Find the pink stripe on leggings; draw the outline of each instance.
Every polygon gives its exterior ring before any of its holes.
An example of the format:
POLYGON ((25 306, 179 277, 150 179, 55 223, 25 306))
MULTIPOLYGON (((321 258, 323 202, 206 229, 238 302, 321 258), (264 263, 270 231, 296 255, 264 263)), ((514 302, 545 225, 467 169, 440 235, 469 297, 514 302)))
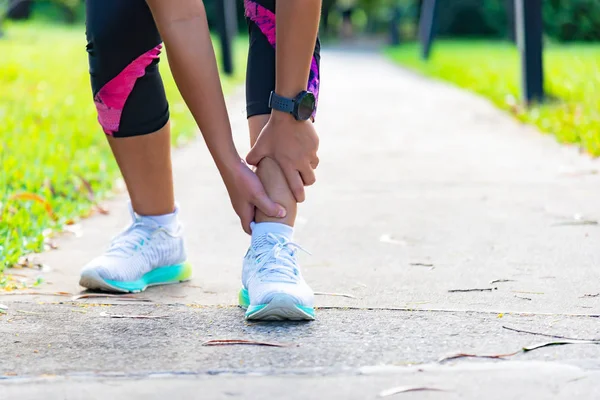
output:
POLYGON ((112 135, 119 130, 120 121, 123 109, 126 102, 133 89, 137 79, 144 76, 146 68, 151 64, 153 60, 158 58, 163 45, 159 45, 140 56, 132 62, 118 75, 106 84, 98 93, 94 99, 98 114, 98 120, 104 131, 108 135, 112 135))

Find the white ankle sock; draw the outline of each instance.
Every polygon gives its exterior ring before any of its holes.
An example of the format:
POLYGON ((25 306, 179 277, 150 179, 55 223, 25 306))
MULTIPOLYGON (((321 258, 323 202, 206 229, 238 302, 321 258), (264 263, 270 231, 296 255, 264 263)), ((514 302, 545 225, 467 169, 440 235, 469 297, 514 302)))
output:
POLYGON ((258 239, 270 233, 280 235, 286 238, 287 240, 292 241, 293 238, 294 228, 288 225, 282 223, 268 222, 264 222, 260 223, 251 223, 252 235, 252 240, 253 246, 258 239))
POLYGON ((177 206, 174 212, 168 214, 148 216, 143 216, 141 215, 138 217, 151 220, 169 231, 173 232, 177 231, 179 226, 178 213, 179 210, 177 206))

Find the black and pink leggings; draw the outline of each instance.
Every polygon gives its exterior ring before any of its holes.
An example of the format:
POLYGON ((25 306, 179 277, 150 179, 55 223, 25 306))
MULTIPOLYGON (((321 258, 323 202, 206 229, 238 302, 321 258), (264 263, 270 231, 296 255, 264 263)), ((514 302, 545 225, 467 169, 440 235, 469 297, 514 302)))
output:
MULTIPOLYGON (((159 57, 162 47, 162 40, 145 0, 86 0, 86 32, 93 97, 98 113, 98 120, 106 134, 116 137, 125 137, 148 134, 160 130, 169 120, 169 108, 158 67, 159 57)), ((246 82, 247 116, 270 114, 268 103, 270 93, 275 87, 275 0, 245 0, 245 10, 249 27, 250 42, 246 82)), ((317 39, 307 89, 318 96, 319 80, 320 44, 317 39)))

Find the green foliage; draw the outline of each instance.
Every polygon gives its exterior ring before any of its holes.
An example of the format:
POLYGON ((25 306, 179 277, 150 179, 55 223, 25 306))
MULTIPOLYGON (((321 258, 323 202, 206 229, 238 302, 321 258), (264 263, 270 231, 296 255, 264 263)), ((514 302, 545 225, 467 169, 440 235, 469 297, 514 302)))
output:
MULTIPOLYGON (((438 20, 439 34, 447 36, 471 36, 508 37, 510 32, 513 28, 514 14, 508 11, 514 9, 514 0, 486 0, 485 2, 477 0, 438 0, 439 6, 438 20)), ((596 0, 544 0, 542 4, 545 32, 549 37, 561 41, 587 41, 600 40, 600 2, 596 0)))
POLYGON ((546 31, 550 36, 563 41, 596 41, 600 40, 600 1, 596 0, 548 0, 544 2, 544 18, 546 31))
POLYGON ((476 0, 438 0, 438 11, 437 15, 438 29, 439 34, 445 36, 477 36, 500 37, 505 36, 507 29, 507 14, 505 6, 506 0, 487 0, 484 2, 476 0))
POLYGON ((427 75, 443 79, 480 94, 490 99, 498 106, 511 112, 522 121, 534 124, 543 131, 554 134, 560 142, 577 144, 593 155, 600 156, 600 74, 600 44, 558 45, 549 46, 545 51, 546 89, 556 100, 540 106, 535 106, 528 109, 520 106, 519 54, 515 46, 509 43, 481 41, 439 41, 436 45, 429 62, 420 61, 417 45, 411 44, 387 50, 388 55, 395 61, 405 66, 422 72, 427 75))
MULTIPOLYGON (((70 221, 89 214, 93 207, 93 202, 111 195, 112 186, 119 174, 103 134, 96 120, 96 113, 90 91, 84 29, 82 25, 67 27, 29 23, 7 25, 6 37, 0 40, 0 144, 0 261, 0 270, 17 262, 21 255, 42 250, 46 236, 61 230, 70 221), (86 187, 86 183, 91 186, 92 194, 86 187)), ((168 68, 168 64, 165 57, 160 65, 171 106, 173 141, 178 145, 196 136, 196 126, 177 90, 168 68)), ((241 38, 236 44, 237 76, 222 80, 226 91, 243 79, 247 43, 241 38)))

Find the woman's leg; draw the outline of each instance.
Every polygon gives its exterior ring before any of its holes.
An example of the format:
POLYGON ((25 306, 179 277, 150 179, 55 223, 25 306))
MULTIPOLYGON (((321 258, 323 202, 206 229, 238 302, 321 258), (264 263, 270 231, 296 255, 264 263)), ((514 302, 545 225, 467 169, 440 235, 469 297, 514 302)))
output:
MULTIPOLYGON (((302 277, 296 256, 297 247, 293 242, 293 228, 296 218, 297 202, 279 165, 273 159, 265 158, 258 164, 256 172, 270 198, 286 208, 287 214, 284 219, 274 219, 257 212, 253 229, 251 246, 244 260, 242 279, 244 287, 240 295, 240 304, 247 308, 246 319, 314 319, 314 294, 302 277)), ((251 144, 254 144, 270 117, 268 102, 270 94, 275 88, 276 61, 275 56, 275 0, 245 0, 246 12, 249 22, 250 44, 246 83, 247 109, 251 144)), ((319 83, 319 44, 317 41, 307 89, 318 95, 319 83)))
MULTIPOLYGON (((270 94, 275 88, 275 46, 276 42, 275 31, 275 0, 246 0, 245 5, 249 24, 250 46, 247 70, 246 91, 248 120, 251 146, 255 143, 260 133, 268 121, 270 113, 268 102, 270 94)), ((272 199, 285 207, 288 215, 283 219, 269 218, 258 211, 256 217, 256 222, 281 222, 293 227, 297 211, 297 203, 278 164, 273 160, 268 158, 261 161, 256 171, 268 194, 272 199)), ((320 80, 319 72, 320 62, 320 44, 317 40, 307 89, 318 95, 320 80)))
POLYGON ((170 124, 168 123, 157 131, 147 135, 122 138, 116 138, 108 136, 108 141, 126 183, 133 208, 138 215, 154 216, 173 213, 175 207, 170 149, 170 124))
MULTIPOLYGON (((269 217, 258 210, 256 211, 255 222, 259 223, 264 222, 273 222, 282 223, 294 227, 297 211, 297 203, 295 198, 280 167, 273 159, 265 158, 259 164, 256 170, 256 174, 260 179, 269 197, 275 202, 282 205, 286 210, 286 217, 282 218, 275 218, 269 217)), ((248 119, 251 146, 253 146, 262 130, 269 119, 269 115, 254 115, 248 119)))
POLYGON ((131 198, 133 224, 115 239, 105 254, 91 261, 82 272, 80 283, 84 287, 109 291, 134 292, 143 290, 150 285, 177 282, 189 278, 192 269, 185 263, 186 255, 174 201, 170 153, 170 137, 168 105, 158 67, 159 55, 162 48, 161 39, 145 0, 86 0, 86 29, 92 89, 98 117, 126 183, 131 198))
POLYGON ((127 186, 134 210, 141 215, 160 215, 174 212, 174 201, 170 154, 170 135, 168 106, 158 68, 161 39, 151 14, 144 0, 87 0, 87 29, 89 62, 94 99, 98 109, 99 121, 105 132, 127 186))

